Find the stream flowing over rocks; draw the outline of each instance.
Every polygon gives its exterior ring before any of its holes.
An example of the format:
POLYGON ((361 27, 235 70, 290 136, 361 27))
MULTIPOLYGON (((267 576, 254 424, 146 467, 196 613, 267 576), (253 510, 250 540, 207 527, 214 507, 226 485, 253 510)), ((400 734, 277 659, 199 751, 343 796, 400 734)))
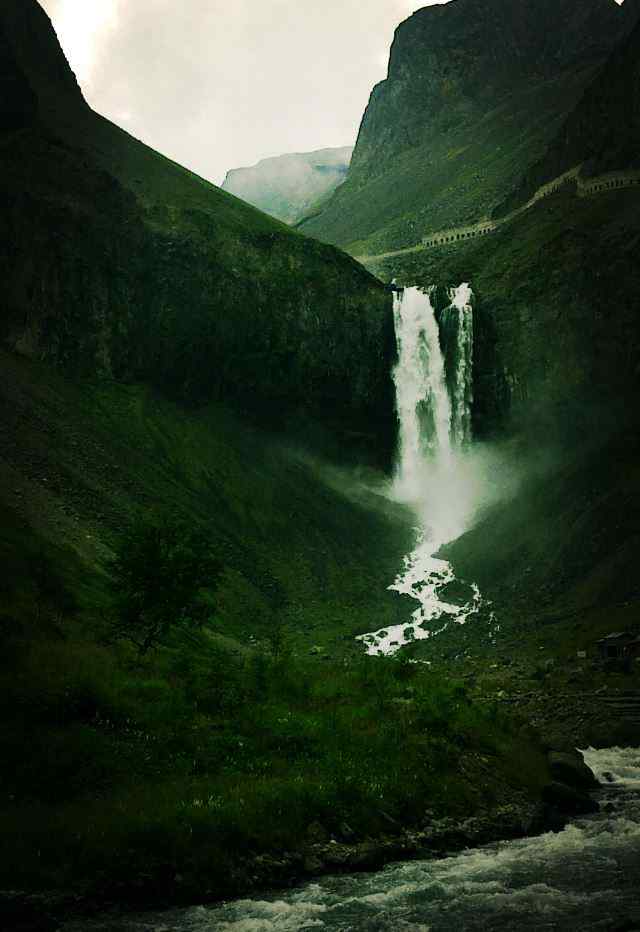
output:
POLYGON ((559 832, 488 845, 440 859, 393 864, 377 873, 329 877, 296 889, 258 899, 246 899, 208 908, 204 906, 162 914, 67 925, 64 932, 300 932, 315 929, 337 932, 468 932, 527 930, 632 932, 640 927, 640 897, 637 872, 640 861, 640 749, 585 750, 585 759, 600 781, 598 813, 574 820, 559 832))

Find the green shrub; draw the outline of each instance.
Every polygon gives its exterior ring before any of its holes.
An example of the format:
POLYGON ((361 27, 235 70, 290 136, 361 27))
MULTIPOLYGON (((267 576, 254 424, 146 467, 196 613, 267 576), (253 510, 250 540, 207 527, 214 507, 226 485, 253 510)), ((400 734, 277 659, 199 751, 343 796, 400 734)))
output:
POLYGON ((136 645, 142 655, 165 641, 174 629, 196 629, 212 616, 214 611, 213 593, 222 570, 222 565, 205 533, 179 520, 163 519, 156 522, 141 520, 132 526, 120 543, 111 567, 116 616, 112 632, 114 637, 127 639, 136 645))

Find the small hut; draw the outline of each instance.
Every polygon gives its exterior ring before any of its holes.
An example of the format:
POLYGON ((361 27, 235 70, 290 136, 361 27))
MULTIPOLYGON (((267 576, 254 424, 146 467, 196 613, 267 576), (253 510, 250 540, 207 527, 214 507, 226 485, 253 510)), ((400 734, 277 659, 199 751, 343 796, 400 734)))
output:
POLYGON ((621 661, 640 656, 640 638, 627 632, 614 632, 597 641, 597 648, 600 659, 604 661, 621 661))

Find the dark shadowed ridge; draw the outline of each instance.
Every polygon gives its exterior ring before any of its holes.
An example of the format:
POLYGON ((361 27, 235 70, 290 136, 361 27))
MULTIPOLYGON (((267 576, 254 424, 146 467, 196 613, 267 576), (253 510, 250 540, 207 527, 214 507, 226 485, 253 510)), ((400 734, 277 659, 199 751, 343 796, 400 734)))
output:
POLYGON ((581 164, 583 176, 595 175, 612 171, 636 168, 640 165, 640 22, 640 5, 626 0, 624 7, 629 21, 635 23, 635 28, 615 49, 562 127, 543 158, 527 172, 523 181, 514 194, 505 201, 500 210, 507 211, 528 199, 539 186, 581 164))
POLYGON ((91 373, 147 381, 177 399, 194 403, 217 397, 263 420, 281 424, 283 411, 384 433, 389 447, 393 429, 393 400, 389 371, 393 348, 389 299, 379 282, 348 256, 302 236, 145 146, 88 107, 59 45, 51 22, 35 0, 5 0, 0 11, 1 138, 0 143, 2 215, 0 262, 3 285, 1 339, 14 351, 51 362, 75 374, 91 373))

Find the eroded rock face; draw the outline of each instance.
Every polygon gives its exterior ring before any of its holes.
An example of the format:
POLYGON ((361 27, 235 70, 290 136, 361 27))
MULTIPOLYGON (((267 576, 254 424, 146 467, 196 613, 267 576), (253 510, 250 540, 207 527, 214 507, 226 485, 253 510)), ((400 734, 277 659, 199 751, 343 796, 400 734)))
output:
POLYGON ((37 111, 37 97, 13 55, 4 32, 0 28, 0 133, 21 129, 31 124, 35 118, 37 111))
POLYGON ((555 779, 568 785, 584 791, 588 791, 597 787, 598 783, 593 773, 586 764, 582 754, 575 750, 551 750, 548 755, 550 770, 555 779))

